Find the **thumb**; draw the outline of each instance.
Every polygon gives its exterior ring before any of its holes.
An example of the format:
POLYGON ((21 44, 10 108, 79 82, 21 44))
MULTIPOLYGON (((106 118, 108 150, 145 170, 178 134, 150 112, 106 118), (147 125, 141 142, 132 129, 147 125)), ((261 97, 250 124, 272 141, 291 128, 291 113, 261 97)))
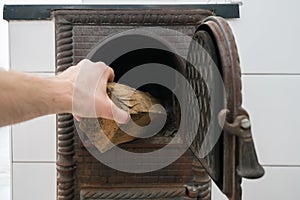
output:
POLYGON ((73 117, 79 122, 80 122, 82 118, 80 116, 73 114, 73 117))
POLYGON ((120 124, 125 124, 129 121, 130 117, 129 113, 121 109, 114 104, 112 100, 110 100, 113 120, 120 124))

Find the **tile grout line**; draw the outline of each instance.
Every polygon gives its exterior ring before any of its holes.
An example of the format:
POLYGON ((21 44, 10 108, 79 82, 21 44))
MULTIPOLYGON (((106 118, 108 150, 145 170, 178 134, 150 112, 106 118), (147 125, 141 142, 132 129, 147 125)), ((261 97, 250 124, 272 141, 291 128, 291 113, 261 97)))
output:
POLYGON ((24 73, 37 74, 55 74, 55 71, 21 71, 24 73))
POLYGON ((13 183, 13 176, 14 178, 13 169, 13 126, 10 126, 9 130, 10 134, 10 159, 11 157, 10 164, 10 176, 11 174, 10 181, 10 195, 12 200, 14 199, 13 194, 13 188, 14 190, 13 183))
POLYGON ((261 165, 264 167, 279 167, 292 168, 300 168, 300 165, 261 165))
POLYGON ((14 161, 11 163, 16 164, 50 164, 54 163, 55 165, 56 161, 14 161))
POLYGON ((288 76, 299 76, 300 74, 300 73, 242 73, 242 75, 268 75, 279 76, 283 75, 288 76))

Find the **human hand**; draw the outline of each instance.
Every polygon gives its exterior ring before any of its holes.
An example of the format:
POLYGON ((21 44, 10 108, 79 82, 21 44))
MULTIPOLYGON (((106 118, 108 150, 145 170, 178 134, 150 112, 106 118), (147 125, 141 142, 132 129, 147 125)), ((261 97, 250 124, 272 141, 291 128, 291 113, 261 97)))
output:
POLYGON ((71 102, 71 106, 69 105, 70 112, 72 112, 75 118, 79 120, 82 117, 90 117, 88 118, 98 117, 112 119, 119 123, 126 123, 129 119, 129 114, 123 110, 117 107, 108 96, 106 92, 107 82, 113 81, 114 77, 113 69, 106 65, 105 63, 101 62, 94 63, 89 60, 84 59, 75 66, 69 68, 57 76, 58 79, 66 81, 70 83, 72 91, 71 92, 72 99, 71 102))

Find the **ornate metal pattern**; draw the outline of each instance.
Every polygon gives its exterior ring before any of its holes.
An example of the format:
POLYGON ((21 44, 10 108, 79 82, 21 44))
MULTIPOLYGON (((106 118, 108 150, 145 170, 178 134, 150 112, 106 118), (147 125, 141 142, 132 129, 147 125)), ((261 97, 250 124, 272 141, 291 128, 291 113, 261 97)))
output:
MULTIPOLYGON (((193 173, 186 169, 191 169, 191 155, 190 151, 176 162, 174 166, 167 167, 164 172, 134 176, 113 171, 112 169, 108 169, 89 155, 84 148, 79 145, 80 142, 74 129, 73 118, 70 114, 58 115, 58 146, 57 144, 58 199, 79 199, 79 192, 83 195, 85 190, 78 186, 83 183, 90 183, 91 187, 95 187, 92 182, 99 185, 122 183, 127 180, 126 184, 133 183, 145 183, 156 184, 158 180, 163 184, 168 183, 194 183, 199 185, 201 194, 198 194, 205 199, 210 199, 210 183, 207 174, 205 179, 199 180, 206 175, 200 164, 193 165, 193 173), (77 171, 83 172, 81 170, 85 172, 79 184, 77 171), (86 163, 86 166, 81 166, 80 163, 86 163), (107 173, 104 177, 101 173, 107 173), (74 157, 74 151, 76 151, 76 155, 74 157)), ((177 29, 182 26, 184 30, 190 32, 192 26, 196 27, 204 17, 213 14, 209 11, 186 9, 188 10, 180 10, 124 10, 91 10, 87 11, 81 10, 58 10, 53 12, 56 26, 56 44, 57 72, 63 71, 75 63, 82 57, 82 51, 77 55, 76 49, 75 45, 79 45, 79 43, 74 43, 75 36, 74 35, 74 27, 78 28, 80 26, 84 28, 95 25, 103 31, 107 26, 118 28, 122 27, 133 28, 137 26, 165 26, 177 29)), ((190 199, 185 192, 186 188, 182 186, 176 189, 162 188, 152 191, 142 191, 153 195, 153 199, 169 199, 173 198, 178 199, 176 195, 180 196, 185 199, 190 199), (169 193, 161 192, 161 190, 170 192, 169 193)), ((82 200, 96 197, 101 194, 101 189, 92 195, 87 197, 81 196, 82 200)), ((115 190, 112 195, 120 194, 120 190, 115 190)), ((142 195, 137 190, 134 195, 142 195)), ((79 47, 88 49, 92 47, 79 47)), ((85 195, 91 195, 90 192, 85 195)))
MULTIPOLYGON (((208 26, 212 30, 218 46, 220 57, 222 60, 223 77, 226 93, 226 97, 227 103, 226 107, 229 108, 231 113, 226 117, 226 120, 232 121, 239 111, 236 109, 241 107, 241 102, 242 98, 241 93, 241 74, 238 55, 237 50, 232 32, 228 24, 221 19, 217 18, 211 18, 206 21, 203 25, 203 27, 208 26)), ((222 189, 225 194, 231 199, 237 200, 241 198, 241 191, 240 184, 241 178, 235 175, 236 173, 236 162, 235 158, 236 154, 236 137, 231 135, 226 134, 224 137, 224 146, 227 148, 224 148, 223 169, 224 176, 223 178, 222 189)))
MULTIPOLYGON (((58 200, 69 200, 74 199, 74 178, 75 163, 73 158, 74 154, 74 131, 73 116, 70 114, 59 114, 57 117, 57 141, 57 192, 58 200)), ((73 65, 72 51, 73 47, 72 32, 72 26, 68 25, 63 25, 57 24, 56 29, 56 67, 56 72, 60 72, 73 65)))
POLYGON ((200 23, 202 19, 213 14, 211 11, 197 9, 161 10, 143 10, 145 9, 137 10, 119 10, 99 10, 95 11, 91 10, 87 11, 82 10, 81 12, 74 10, 61 10, 55 11, 55 16, 56 23, 65 24, 90 24, 113 25, 136 25, 149 26, 163 26, 190 25, 195 25, 200 23))
MULTIPOLYGON (((193 117, 200 117, 200 124, 198 125, 191 122, 187 122, 188 131, 187 136, 198 128, 198 132, 191 146, 194 153, 199 159, 201 155, 200 149, 203 145, 212 146, 215 144, 204 144, 204 138, 209 134, 213 134, 215 130, 209 130, 210 123, 216 123, 216 111, 218 110, 217 105, 221 105, 218 101, 223 101, 212 97, 214 97, 218 91, 216 87, 214 75, 212 72, 212 64, 218 66, 219 62, 217 55, 217 50, 209 33, 202 31, 197 31, 193 37, 194 41, 190 46, 188 57, 189 62, 187 63, 186 70, 186 76, 193 88, 198 98, 198 102, 189 102, 187 109, 192 110, 187 113, 191 113, 193 117), (200 111, 199 116, 197 113, 193 113, 193 106, 196 106, 198 103, 200 107, 200 111)), ((210 175, 215 180, 220 180, 220 164, 218 159, 220 156, 218 151, 219 147, 218 143, 211 152, 205 157, 201 161, 210 175)))
MULTIPOLYGON (((225 123, 223 129, 222 146, 217 145, 222 150, 211 154, 213 160, 219 160, 223 159, 221 169, 217 170, 222 173, 222 176, 212 176, 215 180, 220 188, 227 196, 230 200, 237 200, 241 199, 241 189, 240 185, 242 177, 253 178, 257 178, 263 175, 264 171, 258 162, 254 146, 250 127, 243 127, 241 123, 243 119, 249 121, 249 115, 241 106, 242 102, 241 87, 241 72, 239 58, 233 34, 227 22, 223 19, 219 17, 209 17, 202 22, 195 35, 202 32, 207 32, 214 41, 214 45, 217 50, 220 63, 218 66, 222 76, 226 93, 222 96, 224 106, 217 108, 214 114, 218 113, 217 119, 220 120, 220 117, 225 116, 225 123)), ((212 165, 204 160, 203 163, 205 168, 210 172, 211 166, 212 165)), ((193 148, 193 150, 197 157, 197 149, 193 148)), ((213 106, 215 102, 211 102, 213 106)))
POLYGON ((105 189, 101 188, 92 190, 86 189, 82 190, 80 195, 81 199, 82 200, 97 200, 104 199, 108 200, 121 199, 155 199, 168 200, 174 198, 183 196, 185 193, 185 189, 184 187, 172 188, 150 188, 144 187, 146 188, 123 188, 105 189), (118 192, 115 191, 117 190, 118 192))
POLYGON ((69 67, 73 64, 73 38, 72 40, 73 34, 72 35, 73 26, 71 25, 65 25, 57 23, 56 24, 56 55, 57 67, 56 65, 57 72, 59 72, 63 71, 69 67))
POLYGON ((58 133, 57 156, 57 170, 58 174, 57 181, 58 188, 57 186, 58 199, 61 200, 74 199, 74 178, 75 178, 73 173, 75 168, 75 163, 73 159, 74 151, 73 143, 74 139, 73 116, 69 114, 60 114, 57 119, 58 123, 58 133))
MULTIPOLYGON (((208 18, 199 28, 205 28, 209 27, 212 31, 216 40, 221 60, 222 66, 223 77, 226 93, 226 101, 227 103, 226 108, 230 109, 230 114, 226 116, 226 120, 233 121, 235 116, 237 115, 241 106, 242 99, 241 92, 241 75, 239 59, 235 42, 234 37, 231 30, 229 26, 226 22, 219 18, 208 18)), ((235 160, 237 152, 236 151, 236 137, 228 134, 225 134, 223 139, 224 143, 223 171, 224 175, 223 174, 222 190, 230 199, 237 200, 241 199, 241 189, 240 185, 241 177, 236 176, 236 160, 235 160)))
MULTIPOLYGON (((56 25, 57 72, 63 71, 75 63, 79 59, 84 57, 84 49, 88 51, 91 46, 87 45, 77 54, 73 45, 74 27, 97 26, 101 29, 106 27, 125 28, 131 28, 139 26, 164 26, 169 28, 186 27, 199 27, 194 39, 210 52, 217 65, 223 76, 226 94, 223 98, 225 106, 229 111, 226 116, 226 126, 221 141, 212 152, 201 161, 205 168, 225 194, 232 200, 239 200, 241 196, 241 177, 258 177, 264 173, 258 164, 251 135, 251 130, 247 130, 247 137, 240 136, 234 131, 241 127, 234 127, 237 118, 245 117, 250 118, 247 113, 241 106, 242 101, 241 90, 241 74, 236 45, 230 28, 226 21, 217 17, 211 17, 201 22, 203 18, 213 14, 212 12, 194 9, 163 10, 157 9, 125 10, 112 9, 100 10, 58 10, 53 12, 56 25), (253 171, 253 162, 256 167, 253 171), (245 152, 248 156, 243 156, 245 152)), ((83 198, 89 199, 102 198, 103 190, 86 192, 88 187, 97 188, 108 184, 117 189, 114 185, 124 183, 128 184, 137 183, 150 184, 147 188, 152 188, 151 184, 162 183, 160 184, 189 183, 173 194, 181 195, 185 199, 195 198, 202 199, 210 199, 210 186, 209 179, 201 164, 191 160, 191 152, 189 151, 173 164, 160 171, 149 174, 133 176, 108 169, 92 157, 79 145, 73 141, 80 142, 75 133, 72 114, 60 114, 57 119, 58 125, 57 165, 58 177, 58 199, 79 199, 79 189, 83 198), (81 176, 80 184, 75 176, 81 176), (185 193, 180 192, 185 189, 185 193), (104 177, 102 173, 106 173, 104 177)), ((190 106, 200 104, 202 109, 200 116, 190 107, 190 113, 196 118, 200 119, 200 124, 199 132, 191 148, 197 157, 199 148, 207 131, 209 120, 215 118, 216 112, 210 110, 217 104, 208 96, 214 95, 213 91, 218 91, 213 87, 214 79, 209 68, 201 68, 199 74, 188 62, 185 73, 197 94, 198 99, 195 103, 191 99, 187 99, 190 106), (204 83, 213 83, 208 85, 204 83)), ((190 59, 201 65, 207 58, 195 46, 191 46, 190 59)), ((151 191, 146 191, 145 186, 143 194, 136 189, 134 194, 142 198, 144 194, 154 195, 152 199, 157 199, 159 195, 167 195, 162 188, 151 191)), ((123 193, 125 185, 121 190, 105 191, 105 195, 110 198, 121 193, 129 198, 134 198, 127 191, 123 193)), ((191 121, 186 123, 188 132, 199 126, 191 121)), ((163 196, 161 198, 169 199, 163 196)))
POLYGON ((211 180, 209 176, 206 171, 201 164, 200 164, 198 159, 194 157, 192 164, 192 170, 194 174, 193 180, 193 184, 197 186, 198 186, 198 196, 197 194, 198 199, 205 200, 210 200, 211 198, 211 180))

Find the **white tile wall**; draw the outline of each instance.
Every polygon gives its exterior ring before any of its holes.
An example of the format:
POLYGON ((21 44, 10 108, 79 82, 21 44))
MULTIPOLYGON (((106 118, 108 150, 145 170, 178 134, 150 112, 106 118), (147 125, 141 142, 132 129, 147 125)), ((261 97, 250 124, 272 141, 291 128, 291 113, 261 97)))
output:
POLYGON ((253 126, 252 125, 252 130, 259 157, 262 164, 267 165, 300 165, 300 158, 299 154, 300 150, 300 139, 299 128, 300 120, 299 116, 300 110, 300 95, 299 91, 300 81, 300 75, 243 75, 243 81, 244 107, 249 111, 253 126))
POLYGON ((243 189, 243 200, 264 200, 268 199, 273 200, 294 200, 299 199, 300 193, 300 189, 299 191, 300 185, 299 181, 300 179, 300 167, 265 167, 266 171, 265 176, 258 180, 244 180, 243 185, 242 183, 243 189))
POLYGON ((241 17, 240 19, 229 20, 234 31, 236 39, 238 42, 239 52, 241 57, 243 72, 252 73, 300 73, 300 68, 298 59, 299 55, 300 38, 299 35, 300 31, 299 14, 298 9, 300 6, 300 1, 298 0, 279 1, 269 0, 243 0, 243 6, 240 7, 241 17))
POLYGON ((8 69, 9 67, 9 53, 8 42, 9 44, 8 37, 8 22, 4 20, 2 20, 3 16, 2 8, 3 6, 3 2, 0 0, 0 45, 0 68, 3 68, 8 69))
MULTIPOLYGON (((300 165, 300 158, 297 154, 300 150, 299 144, 300 137, 297 133, 299 121, 298 117, 300 97, 297 91, 300 84, 300 76, 262 75, 260 73, 289 73, 293 74, 300 73, 300 67, 298 61, 298 48, 300 44, 300 23, 298 23, 298 9, 300 5, 299 0, 290 0, 286 2, 278 2, 271 0, 243 0, 244 4, 241 8, 241 19, 230 20, 238 45, 242 66, 242 72, 261 75, 243 75, 244 105, 251 115, 253 127, 253 133, 258 154, 261 162, 268 165, 283 165, 287 167, 266 167, 266 174, 264 178, 252 181, 248 180, 243 182, 243 200, 286 199, 298 199, 299 193, 300 168, 288 165, 300 165)), ((48 116, 28 122, 13 127, 13 158, 14 162, 13 167, 13 200, 25 199, 36 200, 34 199, 53 200, 56 196, 56 180, 55 163, 55 122, 54 116, 48 116), (38 152, 33 150, 37 148, 38 152)), ((18 22, 10 22, 9 28, 10 32, 10 60, 12 69, 30 72, 54 72, 55 59, 54 44, 54 26, 52 21, 44 21, 18 22)), ((213 187, 213 200, 225 200, 224 195, 220 194, 217 188, 213 187)), ((166 0, 159 3, 195 3, 195 0, 166 0)), ((56 0, 49 3, 80 3, 80 0, 72 0, 66 1, 56 0)), ((86 3, 107 3, 100 0, 82 0, 86 3)), ((10 3, 23 3, 23 1, 10 0, 10 3)), ((46 3, 37 1, 26 1, 26 3, 46 3)), ((109 3, 121 3, 113 0, 109 3)), ((124 2, 136 2, 135 0, 129 1, 124 2)), ((154 0, 149 2, 159 2, 154 0)))
MULTIPOLYGON (((16 125, 12 128, 13 169, 13 183, 11 188, 10 185, 0 187, 0 200, 10 200, 10 190, 12 190, 13 200, 52 200, 56 199, 56 169, 55 171, 56 151, 55 115, 43 117, 16 125)), ((55 72, 55 56, 54 23, 51 21, 12 21, 8 25, 1 17, 0 30, 1 39, 0 56, 0 67, 9 67, 14 70, 35 73, 55 72), (8 60, 8 52, 10 52, 10 56, 8 60)), ((45 1, 37 0, 1 0, 0 5, 4 3, 11 4, 72 4, 81 3, 81 0, 49 0, 45 1)), ((2 17, 2 5, 1 7, 1 15, 2 17)))
POLYGON ((0 130, 0 199, 3 200, 9 200, 10 198, 11 193, 10 189, 11 181, 11 169, 10 171, 11 165, 10 145, 10 128, 8 127, 1 127, 0 130))
MULTIPOLYGON (((298 199, 300 195, 300 190, 298 189, 300 186, 299 179, 300 181, 300 167, 264 167, 266 172, 264 176, 260 179, 254 180, 247 179, 243 179, 242 188, 242 200, 264 200, 268 199, 275 200, 284 200, 282 199, 291 200, 298 199)), ((227 197, 223 194, 220 191, 214 183, 212 185, 212 200, 227 200, 227 197)))
POLYGON ((13 149, 12 147, 13 158, 13 162, 56 162, 56 123, 55 121, 57 116, 53 115, 49 115, 41 117, 25 122, 18 124, 12 126, 12 141, 13 149))
MULTIPOLYGON (((56 162, 56 115, 48 115, 17 124, 12 126, 12 158, 13 162, 56 162)), ((54 76, 54 73, 32 73, 33 76, 48 77, 54 76)))
POLYGON ((11 198, 11 193, 10 189, 11 191, 11 187, 8 183, 8 185, 2 186, 0 186, 0 199, 3 200, 10 200, 11 198))
POLYGON ((54 27, 54 23, 51 21, 12 21, 9 23, 10 41, 10 64, 11 69, 16 70, 28 72, 55 72, 55 50, 54 27))
POLYGON ((224 195, 213 181, 212 182, 212 193, 211 200, 228 200, 228 198, 224 195))
POLYGON ((55 163, 13 163, 13 200, 56 200, 56 167, 55 163))

